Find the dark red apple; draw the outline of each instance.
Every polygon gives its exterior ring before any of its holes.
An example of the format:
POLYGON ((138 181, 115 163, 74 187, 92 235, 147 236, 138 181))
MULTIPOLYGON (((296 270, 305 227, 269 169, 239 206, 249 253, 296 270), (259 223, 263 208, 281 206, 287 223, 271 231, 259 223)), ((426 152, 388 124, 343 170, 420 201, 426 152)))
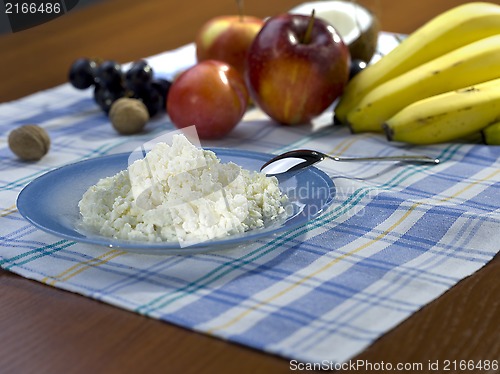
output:
POLYGON ((264 112, 277 122, 290 125, 306 123, 323 112, 341 95, 348 80, 350 63, 349 50, 333 27, 324 21, 313 17, 301 15, 285 14, 269 18, 253 41, 248 54, 245 79, 252 99, 264 112))
POLYGON ((206 60, 195 65, 178 76, 173 82, 167 98, 167 107, 170 118, 177 128, 182 128, 194 125, 200 139, 216 139, 221 138, 231 131, 242 118, 246 110, 249 99, 248 93, 242 76, 235 68, 224 62, 212 60, 206 60))

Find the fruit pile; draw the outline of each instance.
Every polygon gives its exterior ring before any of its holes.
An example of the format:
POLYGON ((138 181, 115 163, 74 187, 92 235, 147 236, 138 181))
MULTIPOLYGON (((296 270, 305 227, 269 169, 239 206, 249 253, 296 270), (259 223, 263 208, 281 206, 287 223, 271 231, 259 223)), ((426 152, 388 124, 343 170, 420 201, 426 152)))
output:
POLYGON ((452 9, 439 15, 413 33, 391 52, 376 63, 367 67, 349 82, 335 110, 336 119, 348 125, 354 133, 367 132, 385 132, 389 140, 400 141, 415 144, 429 144, 456 140, 482 131, 486 144, 499 144, 500 118, 500 6, 491 3, 471 2, 452 9))
MULTIPOLYGON (((101 63, 85 58, 79 59, 70 67, 69 80, 77 89, 84 89, 94 86, 94 97, 97 104, 107 113, 119 98, 133 98, 144 102, 151 117, 167 107, 172 123, 179 128, 195 125, 200 139, 215 139, 224 137, 240 122, 250 103, 257 105, 271 118, 282 124, 291 125, 306 123, 323 112, 339 97, 351 76, 363 68, 363 63, 358 61, 351 63, 349 47, 330 24, 314 15, 284 14, 272 17, 265 21, 256 17, 244 15, 239 1, 239 15, 214 17, 201 27, 195 40, 197 63, 179 75, 172 83, 154 79, 151 67, 144 61, 135 62, 127 72, 122 72, 119 64, 109 60, 101 63)), ((129 124, 128 115, 114 111, 110 119, 117 132, 129 134, 141 131, 144 116, 136 110, 139 106, 129 102, 127 113, 132 111, 133 105, 136 120, 129 124)))
POLYGON ((253 17, 241 16, 223 16, 209 20, 200 30, 195 43, 198 63, 174 80, 168 99, 169 113, 172 121, 178 128, 195 124, 200 138, 218 138, 228 134, 241 119, 249 102, 255 104, 272 119, 282 124, 291 125, 306 123, 323 112, 338 98, 349 78, 351 64, 349 50, 335 30, 325 21, 314 17, 297 14, 283 14, 269 18, 266 22, 253 17))
POLYGON ((71 84, 78 89, 82 89, 94 88, 94 98, 99 107, 108 115, 113 103, 117 100, 124 97, 137 99, 143 102, 147 109, 150 117, 152 117, 166 109, 166 99, 172 82, 165 79, 155 78, 153 70, 147 62, 143 60, 136 61, 132 63, 128 70, 122 72, 122 66, 116 62, 112 60, 99 61, 87 58, 78 58, 70 67, 68 78, 71 84))
MULTIPOLYGON (((107 114, 115 100, 125 97, 139 100, 145 105, 150 117, 166 110, 177 128, 195 125, 201 139, 215 139, 224 137, 240 122, 249 104, 256 105, 273 120, 284 125, 306 124, 340 99, 334 110, 336 122, 348 125, 353 133, 368 132, 384 132, 389 140, 418 144, 427 144, 452 141, 481 131, 487 144, 498 144, 500 127, 500 5, 482 2, 466 3, 439 15, 410 35, 395 49, 372 65, 356 59, 355 50, 327 21, 315 16, 315 10, 309 15, 288 13, 270 17, 266 21, 250 16, 243 16, 240 3, 240 15, 214 17, 201 27, 195 40, 197 63, 171 82, 154 78, 152 68, 144 61, 137 61, 124 73, 115 61, 96 62, 88 59, 79 59, 71 66, 69 79, 76 88, 84 89, 93 86, 95 101, 107 114)), ((144 110, 129 102, 127 114, 133 110, 135 121, 131 125, 124 113, 115 113, 120 123, 113 124, 120 133, 131 133, 142 130, 144 110)), ((376 40, 377 23, 368 11, 369 17, 363 30, 371 37, 357 37, 366 48, 368 41, 376 40)))

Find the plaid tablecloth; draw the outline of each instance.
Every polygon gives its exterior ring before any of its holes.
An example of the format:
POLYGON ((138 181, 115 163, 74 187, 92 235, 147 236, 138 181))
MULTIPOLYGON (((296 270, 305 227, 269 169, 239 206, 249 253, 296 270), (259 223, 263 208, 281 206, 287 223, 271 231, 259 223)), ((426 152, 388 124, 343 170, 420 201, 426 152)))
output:
MULTIPOLYGON (((383 163, 346 164, 324 161, 319 167, 333 177, 337 190, 334 204, 323 215, 304 226, 270 239, 262 239, 237 249, 191 256, 149 256, 81 244, 44 233, 26 222, 16 210, 16 198, 22 188, 33 179, 52 169, 73 162, 102 155, 133 150, 137 145, 173 128, 166 115, 148 123, 148 132, 135 136, 120 136, 112 128, 107 119, 94 103, 90 91, 78 91, 67 84, 0 106, 0 263, 3 268, 25 277, 158 319, 286 357, 309 362, 323 361, 344 362, 365 348, 377 338, 488 262, 500 250, 500 148, 467 143, 417 147, 389 143, 380 134, 351 135, 345 127, 331 125, 331 110, 310 126, 284 127, 273 123, 258 110, 249 111, 243 122, 225 140, 201 144, 276 153, 299 148, 309 148, 343 156, 390 155, 412 152, 438 157, 443 162, 436 166, 383 163), (51 152, 39 162, 29 163, 18 161, 9 150, 6 141, 9 131, 28 122, 47 128, 52 140, 51 152)), ((148 59, 158 74, 169 77, 194 62, 194 47, 189 45, 148 59)), ((391 35, 382 34, 380 51, 390 50, 396 41, 391 35)))

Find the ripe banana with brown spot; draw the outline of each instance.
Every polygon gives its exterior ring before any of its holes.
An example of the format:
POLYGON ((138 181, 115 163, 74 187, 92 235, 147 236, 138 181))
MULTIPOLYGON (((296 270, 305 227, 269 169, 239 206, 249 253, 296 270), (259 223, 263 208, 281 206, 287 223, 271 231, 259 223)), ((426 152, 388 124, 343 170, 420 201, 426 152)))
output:
POLYGON ((355 108, 348 115, 347 122, 354 133, 365 132, 381 132, 383 123, 400 110, 414 102, 435 95, 476 84, 500 77, 500 34, 480 40, 457 49, 417 67, 380 85, 367 94, 355 108))
POLYGON ((367 93, 377 86, 424 63, 465 45, 492 35, 500 34, 500 6, 495 4, 483 2, 471 2, 451 9, 437 16, 412 33, 397 47, 373 65, 370 65, 352 79, 347 86, 335 110, 335 116, 340 122, 345 123, 348 114, 361 100, 367 93))
POLYGON ((500 145, 500 121, 487 126, 487 127, 482 130, 482 137, 485 144, 490 145, 500 145))
MULTIPOLYGON (((389 140, 404 142, 414 144, 431 144, 452 141, 477 133, 489 125, 500 121, 500 78, 476 85, 427 98, 416 102, 408 106, 386 121, 384 129, 389 140)), ((500 134, 500 128, 497 133, 500 134)))

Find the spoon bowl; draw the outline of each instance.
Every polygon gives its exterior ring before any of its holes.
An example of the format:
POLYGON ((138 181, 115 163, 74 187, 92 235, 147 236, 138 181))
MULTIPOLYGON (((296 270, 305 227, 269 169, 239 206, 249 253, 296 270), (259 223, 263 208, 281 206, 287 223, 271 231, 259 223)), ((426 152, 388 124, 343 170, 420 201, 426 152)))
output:
POLYGON ((294 172, 311 166, 327 158, 339 162, 352 162, 375 161, 396 161, 414 163, 423 163, 436 164, 440 163, 439 159, 427 156, 417 155, 384 156, 378 157, 341 157, 333 156, 317 151, 304 149, 303 149, 286 152, 275 157, 265 163, 260 170, 269 176, 273 176, 283 174, 289 172, 294 172))

